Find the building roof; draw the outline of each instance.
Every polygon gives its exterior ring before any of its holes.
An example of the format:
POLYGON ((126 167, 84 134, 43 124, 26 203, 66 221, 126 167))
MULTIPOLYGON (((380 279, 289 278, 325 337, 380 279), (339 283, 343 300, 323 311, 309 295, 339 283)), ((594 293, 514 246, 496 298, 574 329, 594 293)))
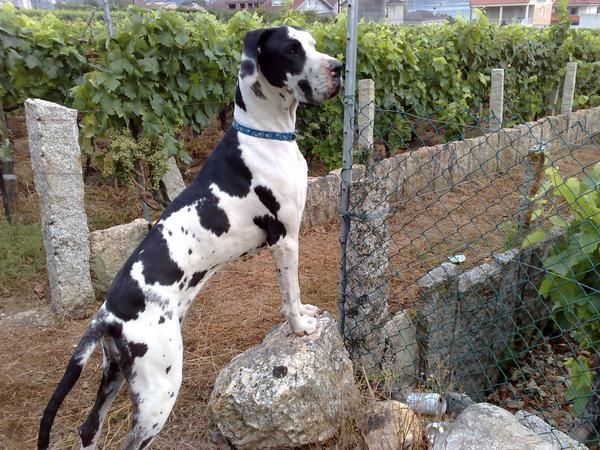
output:
POLYGON ((600 0, 570 0, 568 4, 569 7, 574 6, 600 6, 600 0))
POLYGON ((471 0, 471 7, 476 7, 497 6, 522 6, 529 5, 529 0, 471 0))

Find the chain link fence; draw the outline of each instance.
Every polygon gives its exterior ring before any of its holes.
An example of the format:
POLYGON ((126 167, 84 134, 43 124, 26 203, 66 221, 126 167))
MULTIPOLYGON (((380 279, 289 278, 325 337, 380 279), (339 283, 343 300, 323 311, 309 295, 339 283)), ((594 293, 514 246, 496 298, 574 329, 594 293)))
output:
POLYGON ((524 409, 583 442, 594 442, 600 429, 600 107, 528 122, 518 117, 505 118, 500 129, 491 130, 478 114, 465 112, 461 124, 443 120, 442 115, 380 109, 372 102, 358 106, 354 153, 361 164, 353 166, 348 209, 341 213, 350 223, 347 235, 342 232, 342 277, 340 295, 341 328, 355 366, 384 397, 406 400, 410 392, 429 392, 492 403, 514 412, 524 409))

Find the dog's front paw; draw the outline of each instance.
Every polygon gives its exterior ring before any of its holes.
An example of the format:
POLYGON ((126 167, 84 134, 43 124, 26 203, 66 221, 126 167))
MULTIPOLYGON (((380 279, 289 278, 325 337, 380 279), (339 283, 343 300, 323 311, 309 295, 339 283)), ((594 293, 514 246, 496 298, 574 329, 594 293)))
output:
POLYGON ((303 315, 311 317, 315 317, 321 314, 321 309, 313 305, 308 304, 304 304, 300 306, 300 311, 301 315, 303 315))
POLYGON ((299 336, 303 336, 311 334, 315 332, 318 324, 316 319, 312 317, 302 315, 295 321, 290 321, 290 324, 294 333, 299 336))

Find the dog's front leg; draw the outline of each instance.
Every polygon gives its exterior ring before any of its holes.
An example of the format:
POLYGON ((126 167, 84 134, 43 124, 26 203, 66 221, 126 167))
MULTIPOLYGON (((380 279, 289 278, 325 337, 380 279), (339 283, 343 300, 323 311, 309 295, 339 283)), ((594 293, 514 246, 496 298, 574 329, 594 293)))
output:
POLYGON ((317 325, 317 321, 314 317, 321 311, 316 307, 311 305, 303 305, 300 301, 300 292, 298 274, 298 239, 289 235, 284 238, 280 239, 276 244, 270 247, 275 261, 279 286, 282 299, 281 314, 289 323, 292 329, 295 334, 301 336, 313 333, 316 329, 317 325))

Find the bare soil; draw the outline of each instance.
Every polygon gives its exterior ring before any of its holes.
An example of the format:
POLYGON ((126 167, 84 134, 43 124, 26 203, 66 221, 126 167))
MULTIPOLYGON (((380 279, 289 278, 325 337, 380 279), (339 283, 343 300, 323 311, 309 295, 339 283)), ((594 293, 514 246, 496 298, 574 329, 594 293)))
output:
MULTIPOLYGON (((216 375, 233 357, 259 342, 279 320, 279 295, 270 254, 264 252, 232 264, 211 279, 190 311, 184 325, 184 383, 173 412, 152 448, 203 449, 214 448, 209 437, 214 428, 207 416, 206 406, 216 375)), ((492 253, 507 249, 511 242, 519 199, 516 189, 520 179, 520 168, 506 173, 470 180, 449 190, 428 193, 393 205, 393 214, 388 224, 392 241, 390 247, 390 301, 393 311, 417 302, 416 280, 450 256, 459 253, 466 256, 465 268, 488 261, 492 253)), ((70 354, 86 326, 88 321, 66 321, 51 327, 29 326, 17 328, 0 327, 0 448, 17 449, 34 447, 41 412, 63 372, 70 354)), ((334 224, 301 234, 300 279, 303 301, 337 314, 338 252, 338 227, 334 224)), ((114 179, 104 179, 94 172, 86 179, 86 204, 91 230, 128 222, 142 215, 136 190, 114 179)), ((100 375, 101 357, 96 354, 60 410, 52 433, 53 448, 65 449, 78 447, 77 428, 92 405, 100 375)), ((45 273, 41 271, 35 279, 0 287, 0 313, 22 311, 50 303, 45 273)), ((39 206, 32 182, 26 142, 22 133, 17 136, 15 148, 15 172, 19 178, 19 201, 17 219, 24 223, 39 223, 39 206)), ((100 448, 117 448, 128 430, 131 410, 125 389, 115 401, 105 424, 100 448)), ((597 145, 579 149, 576 158, 563 160, 560 167, 573 174, 580 172, 582 166, 600 160, 597 145)), ((207 143, 192 151, 195 161, 201 161, 220 136, 220 131, 213 129, 204 133, 201 140, 207 143)), ((184 176, 190 180, 200 163, 196 163, 184 176)), ((17 118, 11 127, 20 130, 22 120, 17 118)), ((502 403, 508 397, 500 395, 492 400, 502 403)))

